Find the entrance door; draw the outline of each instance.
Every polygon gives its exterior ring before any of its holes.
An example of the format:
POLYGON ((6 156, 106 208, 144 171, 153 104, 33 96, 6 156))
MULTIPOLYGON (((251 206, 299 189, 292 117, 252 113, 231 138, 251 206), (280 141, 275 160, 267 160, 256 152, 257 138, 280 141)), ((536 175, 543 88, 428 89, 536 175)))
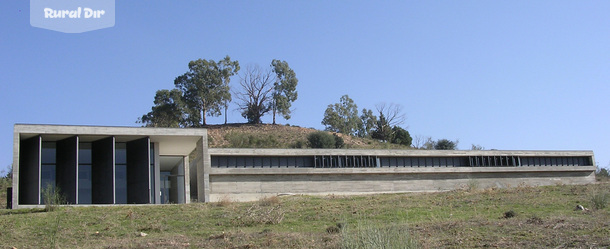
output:
POLYGON ((180 156, 160 156, 160 199, 162 204, 177 203, 185 203, 185 190, 184 161, 184 157, 180 156))

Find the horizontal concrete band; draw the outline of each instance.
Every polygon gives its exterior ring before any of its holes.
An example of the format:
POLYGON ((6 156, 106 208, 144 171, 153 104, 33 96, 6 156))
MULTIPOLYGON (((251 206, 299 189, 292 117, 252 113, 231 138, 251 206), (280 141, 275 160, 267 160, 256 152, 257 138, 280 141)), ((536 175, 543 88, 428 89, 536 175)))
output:
POLYGON ((330 156, 421 156, 434 156, 441 157, 445 156, 449 157, 460 156, 528 156, 537 157, 542 156, 551 157, 574 156, 593 156, 593 151, 583 150, 585 151, 538 151, 506 150, 491 150, 487 151, 477 150, 381 150, 359 149, 259 149, 237 148, 209 148, 208 153, 212 156, 330 156))
POLYGON ((139 127, 117 127, 95 126, 60 125, 46 125, 24 124, 15 124, 14 128, 14 132, 20 134, 35 134, 39 135, 44 134, 58 134, 81 135, 105 135, 109 136, 124 135, 140 135, 145 136, 152 135, 175 136, 203 136, 207 135, 207 129, 189 128, 161 128, 139 127))
POLYGON ((419 168, 405 167, 369 168, 210 168, 209 176, 218 175, 341 175, 345 174, 349 175, 354 174, 434 174, 461 173, 524 173, 547 172, 587 172, 591 173, 596 170, 596 166, 538 166, 534 167, 423 167, 419 168))
POLYGON ((296 194, 311 195, 325 195, 330 194, 339 195, 393 193, 416 192, 433 192, 469 188, 502 188, 522 186, 540 186, 560 184, 587 184, 595 181, 593 174, 585 172, 572 172, 568 173, 556 172, 549 172, 545 173, 513 173, 501 175, 488 173, 472 174, 462 174, 458 173, 448 174, 386 174, 364 175, 229 175, 210 176, 210 201, 216 201, 226 198, 241 201, 248 201, 267 196, 296 194))

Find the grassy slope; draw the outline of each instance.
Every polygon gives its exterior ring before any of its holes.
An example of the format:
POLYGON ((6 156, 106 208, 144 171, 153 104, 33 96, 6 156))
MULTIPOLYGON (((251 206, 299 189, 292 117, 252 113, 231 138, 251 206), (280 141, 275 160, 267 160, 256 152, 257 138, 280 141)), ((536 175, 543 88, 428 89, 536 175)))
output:
POLYGON ((334 228, 338 222, 354 229, 364 222, 370 227, 405 226, 418 244, 425 248, 450 247, 499 247, 503 248, 578 247, 610 247, 610 208, 585 212, 573 210, 577 203, 591 208, 590 195, 597 191, 610 191, 610 183, 606 183, 578 186, 522 187, 508 189, 495 189, 422 194, 413 193, 342 197, 338 196, 290 196, 249 203, 237 203, 225 202, 210 204, 202 203, 179 205, 111 207, 65 207, 53 212, 37 212, 40 210, 0 210, 0 245, 20 248, 37 247, 90 247, 103 248, 146 247, 174 247, 291 248, 338 248, 341 243, 341 233, 327 233, 329 227, 334 228), (512 209, 517 215, 513 218, 503 218, 504 213, 512 209), (148 233, 145 237, 138 236, 140 232, 148 233))
MULTIPOLYGON (((318 130, 310 128, 304 128, 296 126, 261 124, 252 125, 248 124, 231 124, 229 125, 211 125, 206 127, 208 130, 209 146, 213 148, 233 147, 234 148, 294 148, 297 142, 299 141, 305 144, 307 140, 307 135, 318 130)), ((409 147, 379 142, 375 140, 348 136, 343 134, 337 134, 344 139, 345 144, 345 148, 380 149, 409 149, 409 147)))

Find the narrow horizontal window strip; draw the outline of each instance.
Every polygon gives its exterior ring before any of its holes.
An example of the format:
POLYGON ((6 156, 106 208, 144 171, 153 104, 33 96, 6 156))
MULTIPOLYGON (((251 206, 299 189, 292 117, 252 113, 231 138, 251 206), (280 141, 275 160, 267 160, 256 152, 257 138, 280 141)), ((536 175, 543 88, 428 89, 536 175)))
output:
POLYGON ((559 166, 590 166, 592 161, 590 157, 582 156, 571 157, 567 156, 563 157, 543 157, 521 156, 470 156, 436 157, 408 156, 383 156, 361 155, 327 155, 305 156, 243 156, 211 156, 211 166, 217 168, 368 168, 391 167, 536 167, 559 166))

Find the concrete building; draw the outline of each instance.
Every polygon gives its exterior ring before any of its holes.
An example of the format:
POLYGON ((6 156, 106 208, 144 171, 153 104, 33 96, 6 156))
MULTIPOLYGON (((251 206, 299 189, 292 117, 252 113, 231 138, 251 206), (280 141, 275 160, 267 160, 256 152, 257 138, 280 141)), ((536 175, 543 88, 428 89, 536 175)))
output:
POLYGON ((481 187, 506 187, 522 185, 584 184, 596 181, 593 151, 459 151, 389 150, 327 149, 230 149, 208 148, 206 129, 33 125, 16 124, 14 130, 13 187, 13 208, 44 205, 43 190, 60 188, 68 204, 83 205, 187 203, 192 201, 209 202, 227 198, 238 201, 252 200, 271 195, 295 194, 344 195, 355 194, 453 190, 474 182, 481 187))

